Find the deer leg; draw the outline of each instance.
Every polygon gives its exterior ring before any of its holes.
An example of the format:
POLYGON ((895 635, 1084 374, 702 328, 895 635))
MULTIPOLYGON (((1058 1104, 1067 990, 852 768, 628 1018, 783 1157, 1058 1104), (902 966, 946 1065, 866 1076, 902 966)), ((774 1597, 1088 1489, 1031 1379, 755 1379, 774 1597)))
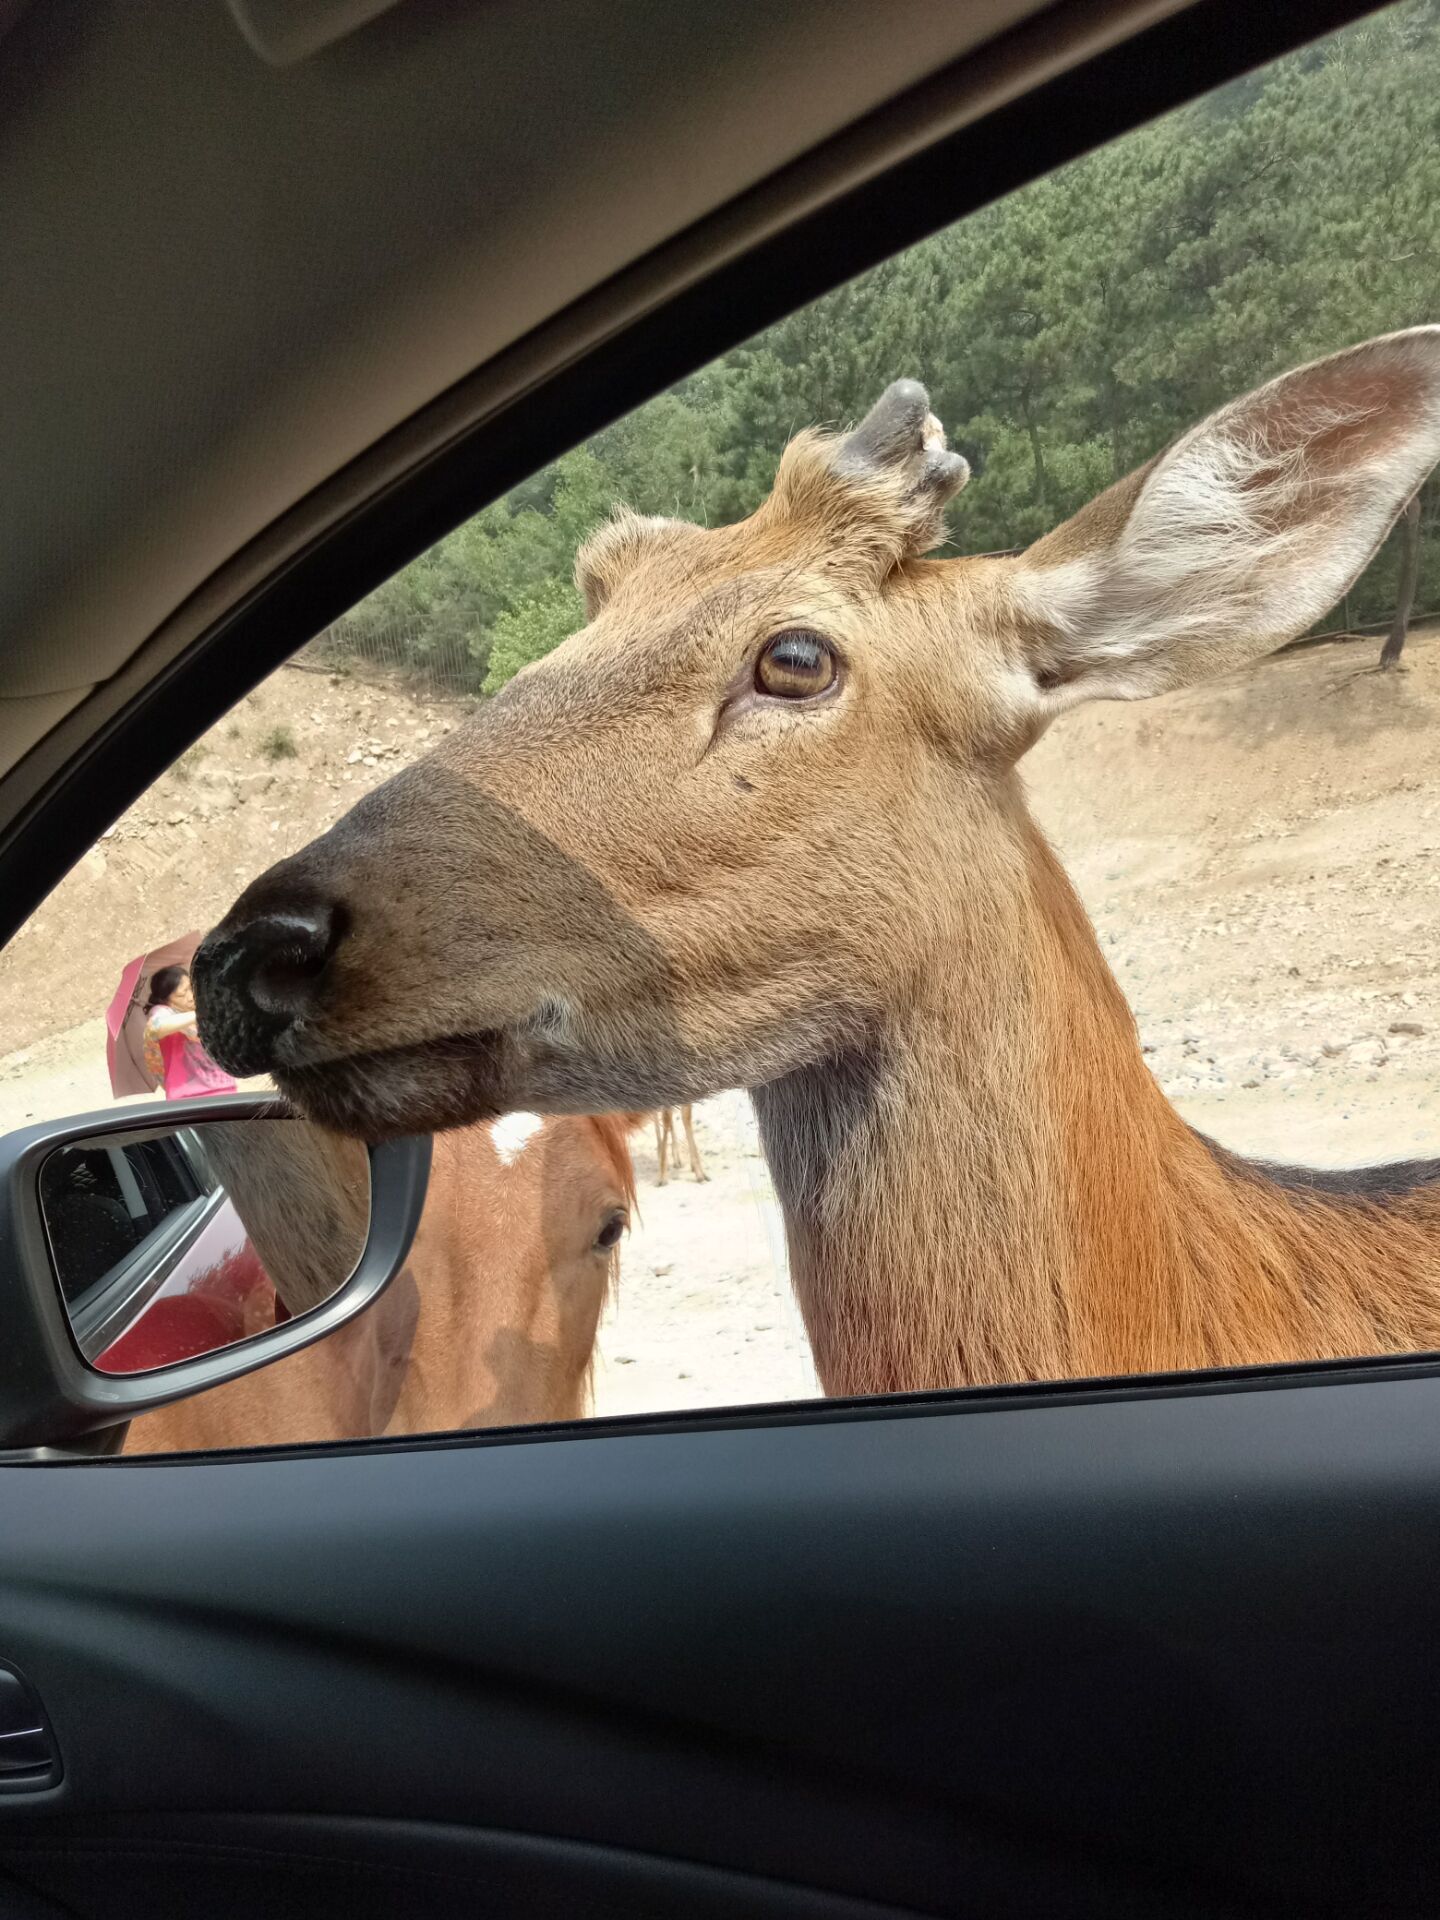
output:
POLYGON ((692 1174, 697 1181, 706 1181, 708 1177, 704 1170, 694 1133, 691 1106, 685 1105, 681 1112, 692 1174))
POLYGON ((667 1144, 672 1126, 671 1112, 667 1109, 656 1113, 655 1122, 658 1174, 657 1185, 663 1187, 667 1182, 667 1144))

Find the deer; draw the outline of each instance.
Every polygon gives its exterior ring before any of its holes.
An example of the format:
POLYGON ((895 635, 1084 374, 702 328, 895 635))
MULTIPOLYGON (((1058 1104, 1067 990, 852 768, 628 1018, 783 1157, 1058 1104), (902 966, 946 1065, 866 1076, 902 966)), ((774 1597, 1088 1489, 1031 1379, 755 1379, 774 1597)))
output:
POLYGON ((849 434, 802 433, 785 448, 770 494, 747 520, 715 529, 618 511, 578 553, 587 623, 434 750, 246 889, 195 957, 203 1043, 236 1076, 268 1069, 301 1109, 340 1129, 367 1135, 460 1124, 506 1110, 678 1104, 746 1086, 784 1217, 791 1273, 824 1391, 845 1395, 1291 1361, 1440 1346, 1440 1161, 1327 1172, 1248 1162, 1192 1130, 1168 1102, 1143 1058, 1136 1023, 1075 892, 1027 807, 1020 762, 1043 731, 1083 701, 1150 698, 1256 661, 1307 630, 1362 571, 1440 453, 1440 327, 1382 336, 1286 373, 1218 410, 1018 556, 938 558, 947 505, 969 476, 916 381, 895 383, 849 434), (657 790, 671 830, 652 833, 657 790))
MULTIPOLYGON (((675 1109, 667 1107, 654 1114, 654 1124, 657 1158, 657 1186, 664 1187, 668 1182, 668 1165, 672 1156, 678 1166, 678 1145, 675 1129, 675 1109)), ((705 1182, 707 1178, 694 1134, 692 1105, 686 1104, 679 1109, 692 1176, 698 1182, 705 1182)))
MULTIPOLYGON (((618 1274, 619 1250, 636 1194, 628 1137, 642 1115, 559 1117, 514 1113, 437 1138, 424 1211, 406 1266, 369 1308, 326 1338, 264 1369, 134 1420, 122 1451, 154 1453, 292 1444, 580 1419, 589 1405, 599 1319, 618 1274)), ((265 1267, 267 1320, 301 1315, 327 1297, 363 1249, 368 1230, 368 1186, 355 1178, 356 1142, 313 1129, 264 1124, 207 1129, 207 1142, 227 1138, 221 1155, 228 1192, 265 1267), (327 1258, 312 1221, 334 1233, 327 1258)), ((260 1329, 252 1311, 239 1335, 260 1329)))

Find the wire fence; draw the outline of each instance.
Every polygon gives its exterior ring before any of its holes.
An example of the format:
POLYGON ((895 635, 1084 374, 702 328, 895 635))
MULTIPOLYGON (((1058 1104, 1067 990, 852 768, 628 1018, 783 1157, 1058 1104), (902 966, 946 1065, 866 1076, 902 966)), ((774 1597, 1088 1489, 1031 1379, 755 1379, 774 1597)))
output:
MULTIPOLYGON (((1390 631, 1393 615, 1380 620, 1353 623, 1344 617, 1349 605, 1348 599, 1342 606, 1342 625, 1314 634, 1304 635, 1277 650, 1280 655, 1324 644, 1348 642, 1381 642, 1390 631)), ((1410 637, 1423 637, 1419 631, 1440 621, 1440 608, 1428 610, 1417 608, 1411 614, 1408 623, 1410 637)))
POLYGON ((348 615, 333 623, 294 656, 291 664, 303 671, 337 673, 397 686, 408 692, 449 701, 470 700, 478 697, 481 678, 474 655, 463 633, 439 630, 419 615, 377 621, 373 618, 348 615))

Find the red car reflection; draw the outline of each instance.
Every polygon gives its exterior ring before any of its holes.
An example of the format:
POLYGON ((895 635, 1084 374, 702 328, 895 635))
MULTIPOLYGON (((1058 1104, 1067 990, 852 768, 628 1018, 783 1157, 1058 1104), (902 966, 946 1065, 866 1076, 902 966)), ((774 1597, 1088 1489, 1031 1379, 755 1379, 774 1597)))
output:
POLYGON ((104 1373, 133 1373, 171 1365, 236 1343, 289 1317, 229 1199, 222 1203, 134 1323, 91 1362, 104 1373))

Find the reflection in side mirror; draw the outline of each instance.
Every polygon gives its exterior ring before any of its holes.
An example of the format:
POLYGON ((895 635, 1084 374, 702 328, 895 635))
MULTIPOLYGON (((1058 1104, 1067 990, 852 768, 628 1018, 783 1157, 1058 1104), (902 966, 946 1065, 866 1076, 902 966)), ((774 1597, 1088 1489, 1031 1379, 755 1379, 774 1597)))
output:
POLYGON ((370 1155, 363 1145, 270 1110, 234 1120, 187 1114, 188 1125, 104 1132, 67 1142, 46 1155, 38 1176, 40 1208, 55 1274, 74 1339, 84 1359, 101 1374, 130 1374, 165 1367, 228 1347, 325 1304, 357 1271, 371 1231, 370 1155))

